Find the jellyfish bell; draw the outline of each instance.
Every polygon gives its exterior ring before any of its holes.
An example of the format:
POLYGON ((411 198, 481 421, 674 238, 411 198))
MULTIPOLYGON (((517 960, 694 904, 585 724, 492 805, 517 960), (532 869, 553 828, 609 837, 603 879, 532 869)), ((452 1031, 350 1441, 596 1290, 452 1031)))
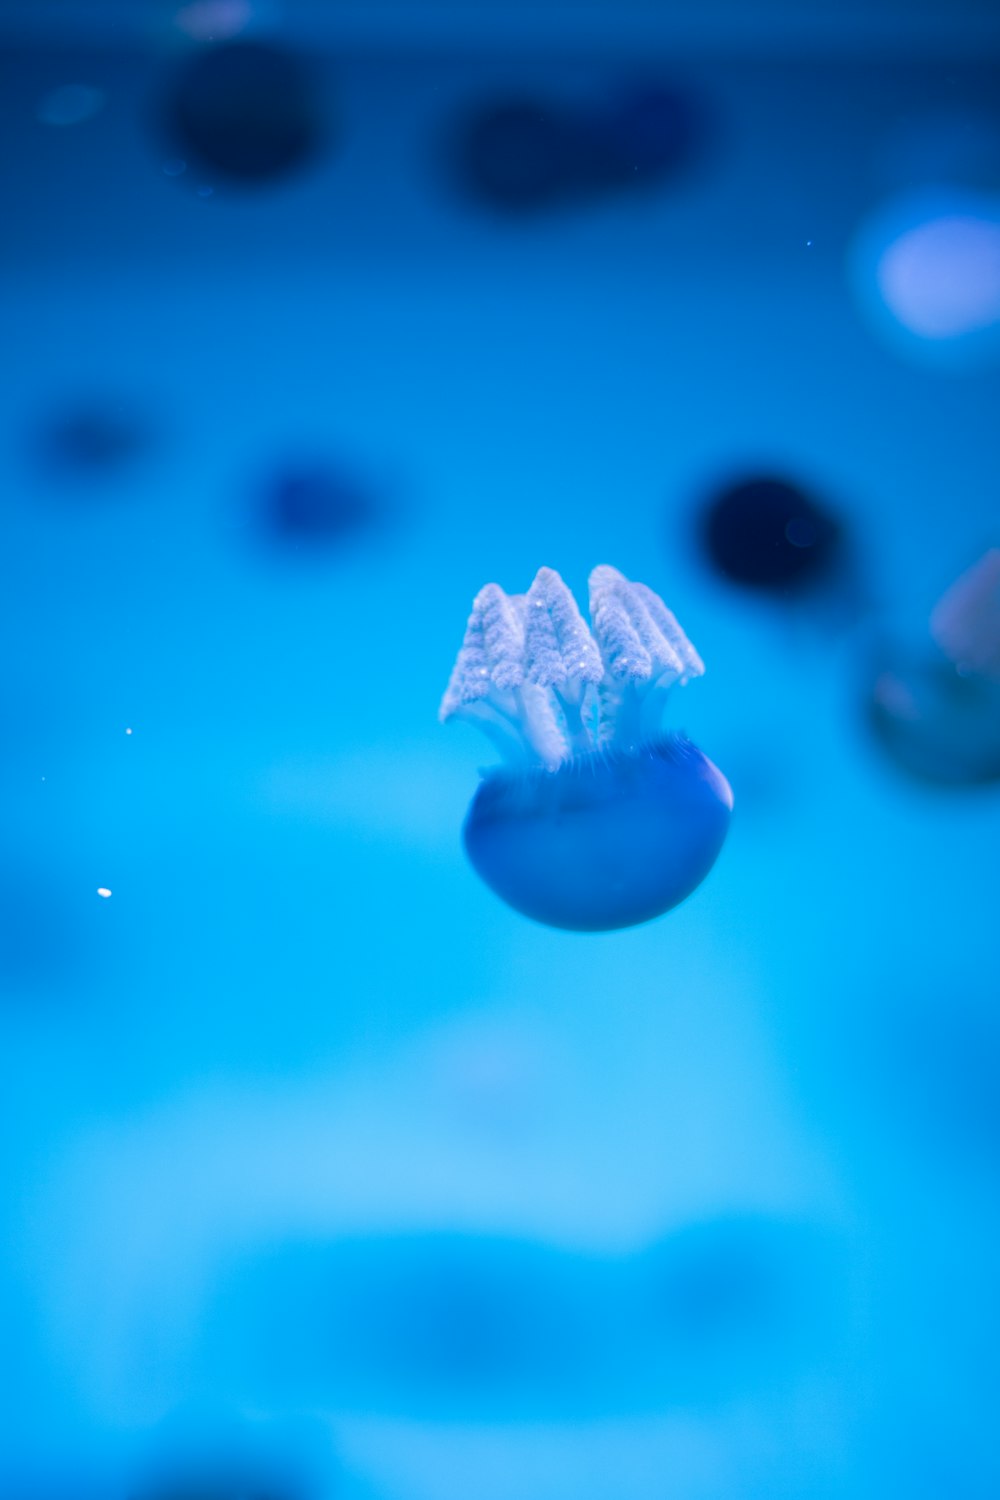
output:
POLYGON ((439 716, 477 722, 501 751, 505 764, 485 772, 467 815, 462 836, 470 861, 484 882, 512 908, 540 922, 566 929, 596 931, 627 927, 661 915, 686 898, 708 874, 724 842, 732 808, 732 793, 721 771, 683 735, 663 732, 660 721, 669 689, 704 673, 703 663, 675 619, 653 591, 602 565, 590 578, 590 628, 558 573, 543 567, 526 595, 510 596, 493 583, 478 593, 439 716))
POLYGON ((730 813, 730 791, 720 772, 695 746, 681 736, 664 735, 629 750, 594 750, 575 755, 552 771, 541 768, 520 772, 502 769, 487 774, 476 793, 464 826, 464 842, 471 863, 483 880, 514 909, 554 927, 594 931, 628 927, 663 914, 687 897, 707 875, 725 839, 730 813))

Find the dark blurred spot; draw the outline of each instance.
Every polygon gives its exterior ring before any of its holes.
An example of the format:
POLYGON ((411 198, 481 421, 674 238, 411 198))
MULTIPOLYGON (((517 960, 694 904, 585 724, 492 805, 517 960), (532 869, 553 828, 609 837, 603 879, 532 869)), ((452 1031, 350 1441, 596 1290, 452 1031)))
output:
POLYGON ((151 445, 152 433, 149 423, 137 410, 122 401, 87 399, 59 408, 37 427, 34 445, 41 468, 52 479, 90 482, 116 477, 131 466, 151 445))
POLYGON ((452 153, 460 186, 469 197, 506 213, 529 213, 667 178, 693 159, 703 134, 700 114, 685 95, 660 84, 640 84, 618 90, 607 104, 587 108, 527 97, 495 100, 473 108, 456 125, 452 153))
POLYGON ((313 77, 305 62, 292 52, 262 42, 237 42, 211 47, 192 56, 179 68, 167 100, 166 121, 173 143, 181 158, 192 157, 201 167, 246 184, 269 182, 295 172, 318 153, 325 132, 313 77))
POLYGON ((675 1338, 684 1343, 726 1342, 764 1334, 781 1311, 783 1298, 779 1267, 775 1265, 772 1250, 757 1232, 747 1233, 745 1226, 730 1224, 686 1232, 682 1242, 671 1247, 669 1272, 663 1288, 663 1308, 675 1338))
POLYGON ((422 1245, 414 1243, 382 1285, 361 1296, 366 1337, 395 1369, 414 1384, 424 1380, 459 1394, 467 1385, 496 1389, 513 1384, 535 1385, 537 1380, 564 1376, 574 1341, 572 1320, 561 1315, 558 1268, 542 1252, 525 1245, 455 1240, 422 1245))
POLYGON ((671 177, 690 166, 702 151, 707 133, 704 114, 692 96, 662 83, 632 84, 620 90, 597 121, 609 169, 615 182, 620 184, 655 182, 671 177))
POLYGON ((866 697, 867 719, 878 741, 899 768, 923 782, 952 787, 983 785, 1000 779, 1000 684, 974 674, 963 674, 928 642, 924 647, 904 648, 888 645, 877 652, 866 697))
POLYGON ((714 568, 729 581, 760 590, 782 592, 802 589, 829 574, 841 548, 841 529, 838 521, 795 485, 777 477, 759 476, 733 483, 711 499, 700 519, 700 535, 706 553, 714 568))
POLYGON ((455 157, 460 183, 470 197, 506 212, 527 212, 554 206, 577 194, 586 185, 586 143, 572 115, 539 101, 515 100, 481 106, 462 122, 457 133, 455 157))
POLYGON ((829 1325, 833 1294, 830 1257, 821 1253, 818 1234, 806 1227, 750 1216, 719 1219, 683 1229, 646 1256, 647 1317, 653 1339, 659 1342, 664 1375, 678 1399, 723 1399, 783 1371, 800 1358, 829 1325))
POLYGON ((601 1372, 581 1321, 596 1283, 591 1262, 532 1243, 447 1234, 429 1234, 344 1241, 330 1245, 288 1247, 227 1275, 214 1326, 222 1348, 237 1362, 251 1399, 331 1402, 348 1409, 444 1416, 523 1416, 572 1410, 601 1372))
POLYGON ((262 488, 262 513, 266 531, 279 542, 293 549, 303 548, 325 552, 337 550, 371 527, 379 516, 380 508, 372 488, 360 476, 343 465, 318 461, 302 461, 277 468, 262 488))
POLYGON ((322 1476, 321 1444, 314 1429, 296 1424, 242 1420, 233 1414, 182 1411, 171 1415, 156 1432, 138 1477, 129 1491, 128 1500, 329 1500, 330 1492, 322 1476))

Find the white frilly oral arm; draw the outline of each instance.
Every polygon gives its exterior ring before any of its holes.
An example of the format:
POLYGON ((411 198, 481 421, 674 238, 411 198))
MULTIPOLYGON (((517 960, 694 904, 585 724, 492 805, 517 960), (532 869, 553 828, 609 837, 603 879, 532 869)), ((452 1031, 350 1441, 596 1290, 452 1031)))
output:
POLYGON ((565 757, 564 743, 544 689, 526 678, 523 596, 509 597, 497 584, 488 584, 476 595, 463 640, 438 714, 442 722, 455 716, 478 724, 508 761, 519 763, 536 759, 553 766, 565 757))
POLYGON ((600 566, 590 576, 590 610, 593 630, 606 671, 600 686, 600 735, 603 744, 634 745, 659 732, 664 701, 671 687, 704 673, 703 663, 676 620, 656 594, 645 585, 632 583, 611 566, 600 566))
POLYGON ((565 756, 593 750, 594 744, 583 718, 584 702, 588 687, 601 681, 604 670, 599 651, 571 593, 557 572, 549 568, 541 568, 535 577, 524 603, 525 645, 525 668, 529 681, 552 693, 565 725, 565 756))
POLYGON ((489 584, 476 596, 461 647, 440 710, 440 719, 460 717, 476 723, 492 739, 506 759, 519 764, 540 763, 550 768, 595 746, 587 722, 596 689, 599 744, 631 747, 658 733, 664 701, 671 686, 702 674, 704 665, 671 612, 648 586, 632 583, 611 566, 595 568, 590 580, 591 630, 587 626, 569 590, 554 569, 541 568, 526 595, 508 596, 497 584, 489 584))

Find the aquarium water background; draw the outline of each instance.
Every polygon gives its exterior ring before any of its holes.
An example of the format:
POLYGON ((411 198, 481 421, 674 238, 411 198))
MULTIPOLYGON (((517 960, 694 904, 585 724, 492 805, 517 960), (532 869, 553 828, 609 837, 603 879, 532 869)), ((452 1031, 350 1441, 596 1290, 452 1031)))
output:
POLYGON ((263 1500, 844 1500, 998 1493, 998 793, 912 776, 871 729, 870 697, 890 640, 924 651, 933 603, 998 538, 1000 25, 987 5, 708 6, 696 17, 670 5, 7 4, 0 7, 2 665, 0 669, 0 1182, 0 1493, 13 1499, 263 1500), (559 933, 517 916, 475 879, 459 831, 490 746, 436 714, 474 593, 489 580, 521 592, 544 563, 583 597, 588 570, 607 561, 664 596, 707 664, 667 710, 729 777, 736 805, 727 845, 705 884, 666 918, 616 934, 559 933), (842 546, 821 587, 758 589, 721 576, 704 546, 704 513, 722 486, 762 473, 791 480, 837 521, 842 546), (527 104, 531 120, 571 119, 569 159, 538 167, 551 131, 502 156, 499 198, 468 147, 477 118, 527 104), (251 43, 282 59, 247 105, 194 70, 211 52, 251 43), (613 101, 652 87, 667 113, 608 153, 613 101))

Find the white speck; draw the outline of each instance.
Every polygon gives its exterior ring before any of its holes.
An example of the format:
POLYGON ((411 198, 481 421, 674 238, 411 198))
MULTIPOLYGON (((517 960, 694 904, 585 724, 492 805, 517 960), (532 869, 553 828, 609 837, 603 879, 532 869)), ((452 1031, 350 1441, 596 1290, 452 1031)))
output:
POLYGON ((130 736, 132 734, 132 730, 130 726, 125 729, 125 734, 130 736))
POLYGON ((109 888, 103 887, 99 887, 97 890, 97 894, 104 899, 111 897, 112 892, 109 888))
POLYGON ((812 248, 814 244, 814 240, 809 238, 806 242, 806 248, 812 248))

